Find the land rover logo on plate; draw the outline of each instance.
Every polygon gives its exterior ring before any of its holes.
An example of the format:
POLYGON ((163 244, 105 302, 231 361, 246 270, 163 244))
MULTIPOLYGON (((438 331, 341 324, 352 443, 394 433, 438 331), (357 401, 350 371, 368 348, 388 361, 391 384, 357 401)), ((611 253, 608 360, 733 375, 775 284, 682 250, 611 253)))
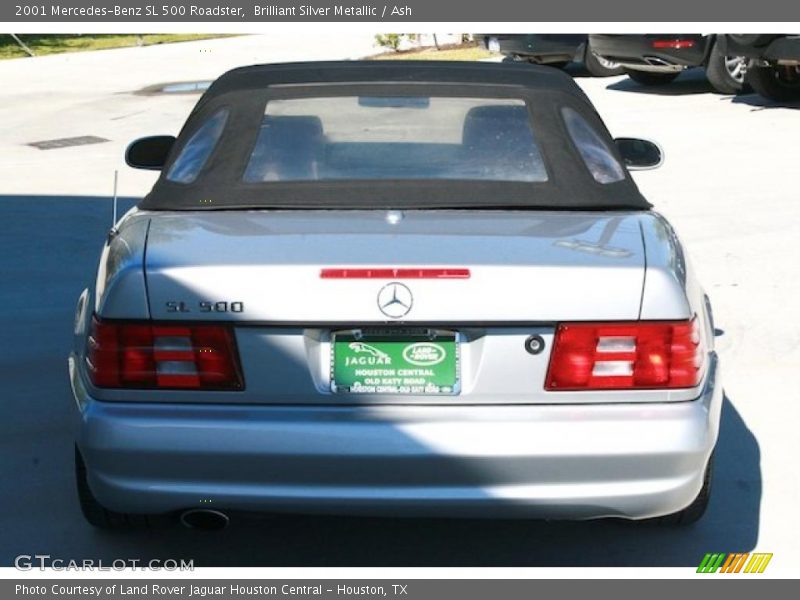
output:
POLYGON ((381 312, 388 317, 393 318, 400 318, 406 315, 411 309, 413 305, 413 297, 411 291, 406 285, 396 282, 392 282, 383 287, 378 294, 377 300, 378 306, 381 312))
POLYGON ((440 363, 446 358, 446 351, 441 345, 427 342, 419 342, 406 347, 403 352, 403 357, 408 363, 418 366, 432 366, 440 363))

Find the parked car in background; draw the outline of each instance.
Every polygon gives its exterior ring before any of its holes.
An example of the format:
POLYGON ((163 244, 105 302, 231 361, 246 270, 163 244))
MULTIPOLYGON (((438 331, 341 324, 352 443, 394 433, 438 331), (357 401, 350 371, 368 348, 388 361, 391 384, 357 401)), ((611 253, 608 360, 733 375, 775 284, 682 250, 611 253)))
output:
POLYGON ((594 34, 589 36, 589 43, 593 51, 606 60, 619 63, 632 80, 643 85, 662 85, 670 82, 686 69, 696 67, 705 67, 707 79, 716 92, 726 94, 737 94, 745 89, 745 75, 749 59, 740 55, 731 55, 725 51, 720 40, 721 36, 693 34, 652 34, 620 35, 594 34))
POLYGON ((778 101, 791 101, 800 100, 800 34, 729 34, 723 37, 728 53, 734 52, 750 59, 746 79, 755 92, 767 98, 778 101))
POLYGON ((663 156, 653 141, 612 138, 587 96, 567 74, 534 65, 407 61, 353 61, 252 66, 227 72, 204 93, 178 136, 140 138, 125 153, 129 166, 162 171, 151 192, 110 231, 96 276, 77 301, 69 368, 76 409, 76 474, 81 508, 91 525, 108 528, 148 523, 149 514, 179 514, 188 526, 224 526, 229 510, 435 516, 657 519, 673 526, 697 521, 707 507, 723 397, 709 304, 675 231, 639 192, 629 170, 657 167, 663 156))
POLYGON ((507 61, 522 61, 562 68, 571 62, 583 63, 589 73, 594 76, 603 77, 623 74, 623 69, 617 64, 598 56, 592 52, 586 34, 480 34, 475 37, 481 40, 484 46, 491 51, 502 53, 507 61))

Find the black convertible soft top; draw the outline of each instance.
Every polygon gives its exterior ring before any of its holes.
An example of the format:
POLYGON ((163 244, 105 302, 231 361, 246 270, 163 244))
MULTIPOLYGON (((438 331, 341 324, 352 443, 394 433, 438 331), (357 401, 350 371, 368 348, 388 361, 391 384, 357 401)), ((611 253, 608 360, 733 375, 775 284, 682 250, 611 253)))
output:
POLYGON ((588 121, 616 154, 615 144, 587 97, 568 75, 556 69, 525 64, 412 61, 348 61, 257 65, 235 69, 219 77, 198 101, 177 139, 161 176, 139 207, 149 210, 206 210, 268 208, 528 208, 551 209, 648 209, 651 205, 642 197, 628 172, 620 182, 600 184, 591 176, 567 133, 560 110, 571 107, 588 121), (550 176, 547 182, 418 179, 342 180, 246 182, 241 178, 259 133, 266 103, 272 99, 354 96, 436 96, 513 98, 525 100, 550 176), (165 178, 169 168, 193 133, 214 113, 224 107, 231 111, 221 137, 200 175, 191 183, 175 183, 165 178))

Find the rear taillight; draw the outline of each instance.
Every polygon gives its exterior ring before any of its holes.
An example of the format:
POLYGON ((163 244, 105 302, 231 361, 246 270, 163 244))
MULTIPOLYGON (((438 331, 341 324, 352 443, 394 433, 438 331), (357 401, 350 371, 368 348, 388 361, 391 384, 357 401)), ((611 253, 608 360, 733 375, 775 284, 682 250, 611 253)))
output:
POLYGON ((695 47, 695 40, 689 39, 661 39, 652 41, 652 47, 655 49, 685 49, 695 47))
POLYGON ((229 327, 210 325, 164 325, 155 323, 102 321, 94 317, 87 344, 86 361, 90 380, 98 387, 129 388, 241 390, 243 385, 233 333, 229 327))
POLYGON ((556 331, 545 387, 549 391, 621 389, 689 388, 698 385, 701 379, 704 353, 696 319, 689 321, 667 322, 591 323, 561 323, 556 331))

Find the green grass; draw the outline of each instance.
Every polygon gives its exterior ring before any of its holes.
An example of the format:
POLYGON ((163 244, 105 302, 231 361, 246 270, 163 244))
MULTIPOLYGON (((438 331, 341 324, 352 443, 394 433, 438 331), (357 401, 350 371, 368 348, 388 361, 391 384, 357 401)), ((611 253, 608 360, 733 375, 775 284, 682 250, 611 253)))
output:
MULTIPOLYGON (((136 46, 140 44, 150 45, 198 40, 222 37, 227 36, 210 34, 153 34, 95 35, 59 34, 18 34, 18 36, 37 56, 58 53, 96 50, 136 46)), ((0 59, 19 58, 28 56, 9 34, 0 34, 0 59)))
POLYGON ((474 44, 465 44, 454 46, 445 46, 438 50, 435 48, 427 48, 396 52, 389 52, 369 57, 374 60, 432 60, 455 61, 473 61, 491 58, 495 58, 501 55, 490 52, 484 48, 474 44))

